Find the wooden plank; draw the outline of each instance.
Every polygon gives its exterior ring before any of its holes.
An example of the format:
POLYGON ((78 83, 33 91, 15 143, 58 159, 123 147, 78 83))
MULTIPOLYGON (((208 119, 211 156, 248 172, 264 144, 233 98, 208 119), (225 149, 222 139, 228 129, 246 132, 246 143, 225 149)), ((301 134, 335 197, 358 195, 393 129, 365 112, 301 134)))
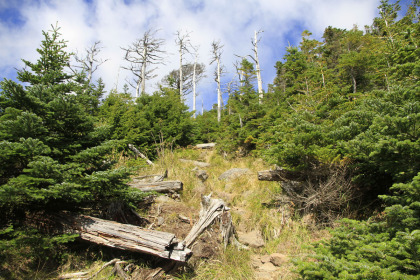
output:
POLYGON ((161 182, 143 183, 142 182, 138 183, 134 182, 128 183, 131 187, 139 189, 145 192, 155 191, 161 193, 177 192, 182 190, 183 188, 183 183, 180 181, 165 181, 161 182))

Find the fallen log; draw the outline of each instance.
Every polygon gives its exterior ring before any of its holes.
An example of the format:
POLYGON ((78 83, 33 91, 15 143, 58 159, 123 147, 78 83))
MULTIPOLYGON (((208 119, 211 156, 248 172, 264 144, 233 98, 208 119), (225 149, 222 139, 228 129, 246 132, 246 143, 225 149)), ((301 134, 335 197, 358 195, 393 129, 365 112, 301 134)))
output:
POLYGON ((274 170, 269 170, 259 171, 258 174, 258 180, 265 181, 290 181, 288 180, 296 181, 300 181, 302 178, 302 173, 300 172, 286 170, 282 168, 277 168, 274 170))
POLYGON ((184 159, 180 159, 178 160, 185 163, 189 163, 199 167, 209 167, 210 165, 211 164, 199 161, 184 159))
POLYGON ((133 145, 132 144, 128 144, 129 149, 133 151, 137 155, 146 160, 146 163, 153 166, 155 164, 151 161, 142 153, 133 145))
POLYGON ((167 178, 168 172, 168 170, 165 170, 164 174, 154 174, 141 176, 133 177, 131 182, 136 183, 142 182, 147 183, 160 182, 167 178))
POLYGON ((118 248, 124 250, 149 254, 160 257, 177 261, 186 262, 192 253, 190 249, 185 246, 184 242, 179 242, 174 234, 170 233, 141 228, 137 226, 110 221, 84 215, 78 215, 67 213, 60 213, 55 217, 62 226, 65 231, 71 233, 78 234, 81 239, 97 244, 109 247, 118 248))
POLYGON ((143 183, 142 182, 138 183, 134 182, 128 183, 131 187, 147 192, 153 191, 161 193, 177 192, 182 190, 183 188, 183 183, 180 181, 162 181, 164 182, 143 183))
POLYGON ((216 143, 206 143, 202 144, 197 144, 195 147, 195 148, 200 149, 210 149, 215 147, 216 143))

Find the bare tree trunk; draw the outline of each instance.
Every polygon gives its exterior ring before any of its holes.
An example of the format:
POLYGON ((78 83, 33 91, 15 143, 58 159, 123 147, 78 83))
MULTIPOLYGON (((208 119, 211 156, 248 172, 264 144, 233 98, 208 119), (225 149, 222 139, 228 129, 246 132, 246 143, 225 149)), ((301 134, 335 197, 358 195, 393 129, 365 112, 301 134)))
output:
POLYGON ((182 45, 182 43, 180 43, 179 50, 180 61, 179 76, 179 90, 180 98, 182 101, 183 91, 183 66, 182 68, 183 62, 182 45))
MULTIPOLYGON (((141 83, 141 93, 142 95, 145 91, 146 72, 146 61, 144 61, 142 65, 141 83)), ((143 57, 146 57, 147 55, 147 49, 145 46, 143 52, 143 57)), ((135 96, 139 97, 139 93, 137 90, 137 95, 135 96)))
POLYGON ((254 49, 254 53, 255 57, 254 58, 256 65, 257 82, 258 84, 259 101, 260 105, 262 103, 263 95, 262 81, 261 74, 260 65, 258 55, 258 41, 259 43, 260 39, 258 39, 258 34, 264 31, 259 30, 261 31, 255 31, 254 36, 254 43, 253 41, 254 49))
POLYGON ((219 124, 221 120, 222 103, 221 80, 221 65, 220 60, 222 52, 222 47, 223 47, 220 43, 220 41, 216 42, 217 41, 213 41, 212 44, 212 48, 213 58, 211 62, 211 64, 215 62, 217 63, 216 70, 216 75, 215 79, 217 84, 218 104, 217 117, 219 124))
POLYGON ((193 110, 194 112, 193 117, 195 120, 196 116, 196 95, 197 97, 196 90, 196 75, 197 57, 198 55, 196 51, 195 56, 195 57, 193 69, 193 110))
POLYGON ((220 76, 221 76, 220 65, 220 59, 217 59, 217 86, 218 100, 218 104, 217 117, 219 124, 221 120, 222 98, 221 85, 221 81, 220 76))
POLYGON ((355 77, 352 72, 351 76, 353 84, 353 93, 356 93, 357 89, 357 85, 355 77))
POLYGON ((190 43, 189 36, 190 38, 189 32, 182 34, 181 35, 181 31, 177 31, 176 35, 177 35, 176 43, 179 45, 179 58, 180 62, 179 75, 179 92, 181 101, 184 95, 184 91, 183 82, 184 84, 183 75, 183 55, 190 52, 187 45, 191 44, 190 43))

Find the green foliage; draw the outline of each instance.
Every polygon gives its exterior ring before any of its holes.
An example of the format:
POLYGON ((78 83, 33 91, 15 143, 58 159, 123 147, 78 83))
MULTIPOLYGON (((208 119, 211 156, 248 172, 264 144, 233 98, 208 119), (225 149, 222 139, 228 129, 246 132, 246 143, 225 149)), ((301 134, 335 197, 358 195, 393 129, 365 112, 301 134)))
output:
POLYGON ((104 101, 100 114, 104 123, 108 124, 111 128, 112 137, 115 139, 122 139, 129 143, 133 144, 137 147, 144 149, 153 155, 156 153, 156 149, 162 144, 174 146, 185 146, 192 143, 197 136, 194 134, 193 123, 191 119, 191 113, 187 111, 187 107, 180 99, 179 95, 176 90, 166 88, 162 88, 152 95, 141 95, 134 103, 129 95, 123 94, 111 93, 104 101))
POLYGON ((67 234, 50 236, 39 233, 36 229, 28 228, 15 229, 12 225, 8 225, 0 230, 0 277, 4 277, 4 279, 33 279, 34 277, 30 271, 37 271, 40 267, 47 266, 51 266, 55 263, 60 263, 66 256, 66 247, 63 245, 74 240, 77 236, 67 234))
POLYGON ((60 235, 49 236, 34 229, 36 222, 31 226, 27 225, 28 215, 37 215, 37 213, 53 213, 63 210, 79 211, 83 207, 98 209, 105 209, 110 202, 118 200, 133 205, 141 200, 141 196, 131 192, 126 184, 131 170, 124 168, 114 169, 115 160, 113 155, 122 151, 122 141, 108 141, 110 128, 105 125, 95 125, 94 116, 98 110, 98 101, 104 86, 101 82, 96 86, 85 82, 84 75, 76 76, 69 75, 66 70, 71 55, 65 51, 66 42, 60 38, 59 28, 54 26, 50 32, 43 32, 44 39, 38 52, 41 56, 35 64, 24 60, 26 68, 18 73, 18 78, 25 86, 10 80, 0 82, 0 165, 0 211, 2 215, 0 227, 5 229, 0 233, 0 257, 2 265, 1 270, 9 274, 5 277, 31 278, 31 276, 22 276, 26 270, 36 269, 35 265, 45 262, 50 258, 61 259, 62 255, 60 244, 73 240, 72 236, 60 235), (11 266, 19 261, 31 263, 14 270, 11 266))
POLYGON ((391 195, 380 196, 388 205, 383 214, 374 219, 363 222, 347 219, 341 220, 341 225, 331 231, 332 237, 328 240, 322 241, 314 246, 315 254, 306 259, 297 261, 297 269, 303 279, 416 279, 420 273, 420 173, 408 184, 394 184, 391 190, 395 193, 391 195))

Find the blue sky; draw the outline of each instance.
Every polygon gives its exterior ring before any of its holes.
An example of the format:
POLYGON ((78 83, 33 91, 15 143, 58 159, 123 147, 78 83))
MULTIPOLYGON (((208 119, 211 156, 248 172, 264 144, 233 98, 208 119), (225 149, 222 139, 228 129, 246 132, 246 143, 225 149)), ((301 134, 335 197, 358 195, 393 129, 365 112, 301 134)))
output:
MULTIPOLYGON (((36 50, 42 39, 42 30, 47 30, 58 21, 64 39, 68 40, 68 50, 81 54, 96 41, 101 41, 103 48, 99 56, 109 60, 98 69, 94 78, 102 77, 108 90, 117 86, 121 89, 130 73, 122 69, 124 53, 121 49, 142 36, 145 31, 151 28, 160 30, 156 36, 165 40, 165 48, 167 52, 166 63, 156 71, 157 77, 146 84, 146 92, 154 92, 156 85, 170 70, 179 68, 175 36, 176 31, 191 32, 191 41, 193 45, 199 45, 200 61, 207 66, 207 77, 198 86, 198 108, 203 98, 206 109, 210 109, 217 99, 216 88, 213 77, 214 65, 209 65, 211 59, 210 45, 213 40, 220 40, 224 47, 222 62, 226 69, 223 82, 234 80, 234 63, 238 55, 244 56, 252 54, 251 40, 255 30, 263 30, 259 47, 259 54, 264 88, 273 81, 275 74, 274 63, 282 59, 287 45, 298 45, 302 31, 306 29, 313 33, 313 38, 320 39, 326 26, 350 29, 356 23, 361 29, 365 25, 370 25, 376 15, 380 0, 198 0, 25 0, 0 0, 0 78, 15 78, 17 69, 24 67, 20 59, 35 61, 38 56, 36 50)), ((187 96, 187 104, 192 108, 192 96, 187 96)), ((185 62, 192 62, 194 57, 185 57, 185 62)))

